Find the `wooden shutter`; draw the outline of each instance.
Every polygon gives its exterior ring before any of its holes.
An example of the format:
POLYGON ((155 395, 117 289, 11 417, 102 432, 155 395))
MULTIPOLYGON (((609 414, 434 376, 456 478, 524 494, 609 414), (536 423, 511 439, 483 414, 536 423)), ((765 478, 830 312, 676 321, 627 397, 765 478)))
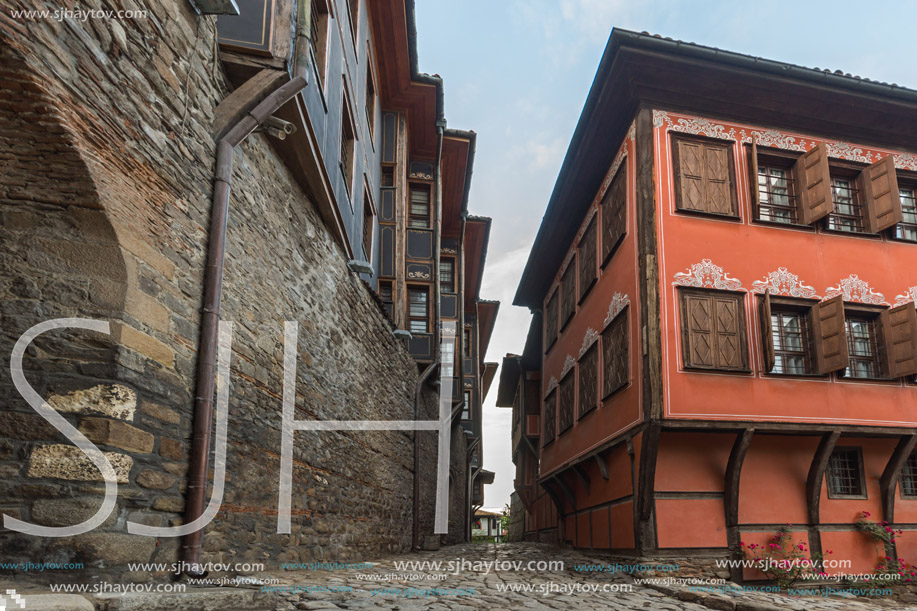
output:
POLYGON ((561 279, 561 296, 560 329, 562 330, 573 315, 575 311, 576 303, 575 289, 576 271, 575 260, 570 262, 561 279))
POLYGON ((596 221, 594 218, 590 223, 583 236, 578 248, 579 278, 579 301, 581 302, 596 281, 597 276, 596 263, 596 221))
POLYGON ((912 302, 883 312, 880 318, 885 349, 883 356, 889 377, 894 378, 909 376, 917 374, 917 310, 912 302))
POLYGON ((556 415, 556 402, 557 392, 553 390, 545 400, 545 407, 542 446, 546 445, 552 442, 555 437, 556 415))
POLYGON ((843 298, 839 295, 829 300, 818 303, 812 307, 813 332, 816 356, 816 371, 820 374, 825 374, 845 368, 849 365, 849 358, 845 324, 843 298))
POLYGON ((684 310, 683 331, 684 337, 685 359, 685 365, 699 367, 713 367, 715 363, 714 352, 712 297, 704 295, 687 294, 683 296, 684 310))
POLYGON ((759 210, 760 204, 760 197, 758 183, 758 157, 756 139, 754 139, 751 144, 750 150, 749 171, 749 178, 750 192, 753 210, 753 218, 760 219, 760 214, 759 210))
POLYGON ((575 392, 575 377, 573 371, 570 371, 564 379, 560 382, 558 394, 558 425, 557 434, 559 435, 571 428, 574 422, 574 412, 576 399, 575 392))
POLYGON ((545 336, 544 340, 545 350, 546 354, 553 345, 557 337, 558 321, 558 294, 556 290, 549 300, 545 309, 544 320, 545 336))
POLYGON ((612 181, 603 199, 601 207, 602 223, 602 250, 601 265, 605 265, 625 234, 626 230, 626 163, 620 167, 612 181))
POLYGON ((579 373, 579 416, 583 416, 597 406, 597 377, 598 345, 594 344, 579 361, 578 371, 579 373))
POLYGON ((771 305, 769 290, 766 290, 761 301, 761 324, 762 342, 764 349, 764 372, 770 372, 773 370, 775 363, 775 356, 772 326, 771 305))
POLYGON ((707 211, 719 214, 730 215, 734 214, 732 194, 732 188, 729 158, 729 148, 725 145, 704 144, 704 161, 706 196, 706 207, 707 211))
POLYGON ((864 169, 861 175, 867 210, 867 219, 869 231, 873 233, 878 233, 895 225, 903 220, 903 214, 896 174, 893 155, 888 156, 864 169))
POLYGON ((627 310, 625 309, 608 326, 602 335, 603 361, 603 388, 602 397, 605 398, 627 384, 629 371, 628 360, 627 319, 627 310))
POLYGON ((746 368, 744 344, 744 325, 741 324, 743 319, 741 310, 742 304, 741 300, 734 295, 718 296, 713 297, 715 321, 715 343, 716 347, 715 358, 716 367, 720 369, 742 369, 746 368))
POLYGON ((704 145, 700 142, 678 139, 677 143, 680 203, 680 208, 696 211, 707 212, 705 201, 704 174, 704 145))
POLYGON ((811 224, 827 216, 834 211, 834 204, 832 195, 827 150, 825 143, 820 143, 814 148, 801 156, 797 161, 794 167, 794 174, 798 184, 799 214, 801 224, 811 224))

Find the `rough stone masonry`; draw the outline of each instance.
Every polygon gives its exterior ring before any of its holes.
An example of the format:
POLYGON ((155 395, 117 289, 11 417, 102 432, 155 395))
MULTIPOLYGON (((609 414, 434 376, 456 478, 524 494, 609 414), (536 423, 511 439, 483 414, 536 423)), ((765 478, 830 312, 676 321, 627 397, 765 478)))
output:
MULTIPOLYGON (((36 538, 0 529, 0 555, 7 561, 83 562, 92 571, 124 571, 128 562, 175 562, 180 540, 127 535, 126 520, 161 526, 181 524, 185 500, 204 263, 215 156, 211 125, 213 110, 230 89, 216 56, 215 18, 197 16, 184 0, 89 0, 82 9, 147 10, 147 18, 22 21, 0 11, 0 355, 0 513, 51 527, 74 524, 96 513, 104 490, 99 471, 70 443, 31 409, 12 386, 8 359, 16 338, 37 323, 62 316, 109 320, 112 334, 57 330, 37 338, 25 356, 26 377, 36 391, 108 455, 120 483, 117 509, 100 529, 71 539, 36 538)), ((295 438, 292 535, 276 535, 284 320, 299 321, 296 419, 412 419, 417 368, 366 286, 347 270, 342 252, 263 134, 253 134, 235 153, 221 318, 234 322, 226 496, 219 516, 205 529, 203 562, 263 561, 267 564, 318 559, 355 559, 410 547, 414 435, 410 432, 298 432, 295 438)), ((431 533, 436 435, 421 433, 423 490, 429 490, 421 527, 431 533)), ((453 489, 463 490, 465 456, 453 449, 453 489)), ((429 390, 424 398, 425 417, 436 417, 436 396, 429 390)), ((453 531, 461 533, 460 498, 452 508, 453 531)), ((36 8, 14 0, 11 9, 36 8)))

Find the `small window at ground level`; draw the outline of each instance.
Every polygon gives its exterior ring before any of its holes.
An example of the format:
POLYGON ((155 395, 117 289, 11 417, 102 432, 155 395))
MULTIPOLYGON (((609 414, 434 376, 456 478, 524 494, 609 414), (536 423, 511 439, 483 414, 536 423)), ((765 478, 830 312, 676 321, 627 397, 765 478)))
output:
POLYGON ((830 457, 827 469, 826 476, 829 497, 836 498, 841 497, 865 497, 866 493, 864 483, 862 457, 859 448, 836 448, 830 457))

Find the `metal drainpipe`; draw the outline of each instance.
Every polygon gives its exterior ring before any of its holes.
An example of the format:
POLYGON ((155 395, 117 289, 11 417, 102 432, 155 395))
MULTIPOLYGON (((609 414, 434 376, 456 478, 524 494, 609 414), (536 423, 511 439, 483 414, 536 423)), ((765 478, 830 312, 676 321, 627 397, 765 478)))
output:
POLYGON ((437 132, 437 150, 434 171, 435 175, 434 180, 435 197, 434 214, 434 310, 434 350, 440 350, 441 332, 440 305, 441 295, 440 272, 442 217, 442 198, 441 175, 442 148, 444 133, 445 119, 438 119, 436 124, 437 132))
MULTIPOLYGON (((250 133, 306 86, 305 78, 296 77, 273 92, 234 125, 217 144, 217 153, 207 261, 205 270, 200 349, 198 357, 192 443, 189 470, 189 480, 185 523, 192 522, 202 515, 207 484, 212 421, 216 352, 221 302, 222 284, 234 147, 246 139, 250 133)), ((185 536, 183 548, 183 559, 192 570, 187 571, 190 575, 199 576, 205 573, 199 573, 203 528, 185 536)))
MULTIPOLYGON (((418 435, 419 431, 413 431, 414 459, 413 486, 412 547, 412 551, 420 550, 419 541, 419 491, 420 485, 418 476, 420 463, 419 456, 419 440, 418 435)), ((420 420, 420 405, 422 389, 424 385, 439 363, 437 359, 425 369, 416 384, 415 389, 414 421, 420 420)))
POLYGON ((299 0, 297 8, 295 41, 294 48, 294 57, 293 66, 294 74, 303 77, 308 84, 309 77, 309 63, 311 40, 311 3, 318 0, 299 0))

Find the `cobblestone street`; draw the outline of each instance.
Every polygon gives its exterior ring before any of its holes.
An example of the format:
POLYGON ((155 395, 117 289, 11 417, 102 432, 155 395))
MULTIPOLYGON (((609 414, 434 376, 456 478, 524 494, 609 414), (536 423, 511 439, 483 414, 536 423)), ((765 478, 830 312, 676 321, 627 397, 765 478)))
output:
POLYGON ((793 598, 771 593, 707 593, 689 592, 687 586, 635 585, 631 577, 622 573, 577 571, 575 566, 585 564, 609 564, 609 557, 532 543, 470 544, 446 547, 438 551, 381 559, 369 570, 302 571, 273 574, 285 586, 295 586, 305 591, 312 585, 353 589, 348 592, 302 592, 281 597, 277 609, 400 609, 417 608, 449 610, 474 609, 607 609, 698 610, 706 609, 764 611, 769 609, 824 610, 863 610, 888 608, 913 609, 917 606, 884 598, 851 600, 838 597, 825 598, 814 595, 793 598), (460 564, 463 560, 479 566, 497 561, 499 566, 525 566, 531 561, 563 560, 564 570, 546 571, 511 570, 454 571, 441 579, 446 570, 397 570, 396 561, 423 561, 460 564), (437 595, 403 595, 411 588, 418 590, 437 588, 456 592, 437 595), (380 581, 368 583, 367 576, 376 576, 380 581))

